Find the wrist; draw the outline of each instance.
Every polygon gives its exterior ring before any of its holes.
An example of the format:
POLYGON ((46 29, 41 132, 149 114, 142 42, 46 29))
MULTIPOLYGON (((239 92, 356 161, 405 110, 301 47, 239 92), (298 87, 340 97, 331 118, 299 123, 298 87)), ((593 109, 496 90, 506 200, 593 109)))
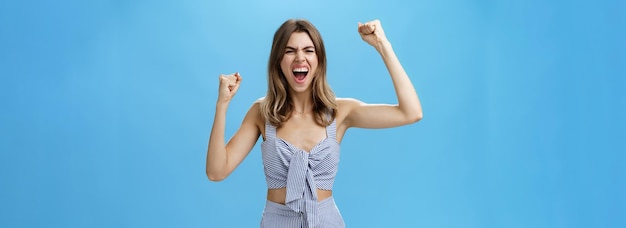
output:
POLYGON ((218 100, 218 102, 216 104, 216 110, 226 110, 228 108, 229 102, 230 101, 218 100))
POLYGON ((393 52, 393 49, 391 43, 387 40, 382 40, 378 42, 375 47, 378 52, 384 57, 385 56, 387 56, 387 53, 392 52, 393 52))

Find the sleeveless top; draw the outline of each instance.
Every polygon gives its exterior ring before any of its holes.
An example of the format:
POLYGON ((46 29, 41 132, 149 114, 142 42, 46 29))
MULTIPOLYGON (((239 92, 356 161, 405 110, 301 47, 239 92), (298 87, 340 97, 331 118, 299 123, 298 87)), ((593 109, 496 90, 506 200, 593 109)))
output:
POLYGON ((315 224, 319 224, 318 211, 318 199, 316 189, 328 190, 332 190, 339 163, 340 146, 336 139, 336 120, 326 127, 326 133, 327 137, 314 146, 309 153, 276 136, 276 128, 268 122, 265 123, 265 134, 266 138, 261 146, 264 169, 268 189, 273 189, 286 188, 286 194, 285 205, 294 211, 300 213, 306 213, 308 227, 314 227, 315 224))

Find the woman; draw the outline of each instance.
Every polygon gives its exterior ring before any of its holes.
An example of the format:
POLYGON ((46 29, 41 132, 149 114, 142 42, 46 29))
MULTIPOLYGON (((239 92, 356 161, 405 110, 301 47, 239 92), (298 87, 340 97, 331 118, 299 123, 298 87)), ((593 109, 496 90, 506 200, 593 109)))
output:
POLYGON ((227 106, 240 87, 242 78, 239 74, 221 75, 215 117, 207 151, 206 174, 211 181, 221 181, 234 170, 253 148, 259 136, 263 136, 262 155, 268 189, 266 205, 260 227, 345 227, 344 223, 332 197, 332 188, 339 159, 340 143, 347 129, 352 127, 365 128, 388 128, 415 123, 422 118, 421 105, 412 83, 401 65, 384 33, 381 23, 377 20, 358 25, 358 31, 362 39, 378 51, 389 72, 394 85, 398 101, 398 105, 367 104, 355 99, 336 98, 327 83, 325 50, 322 39, 317 29, 306 20, 288 20, 275 32, 268 65, 268 94, 254 103, 247 113, 239 129, 226 145, 224 133, 227 106))

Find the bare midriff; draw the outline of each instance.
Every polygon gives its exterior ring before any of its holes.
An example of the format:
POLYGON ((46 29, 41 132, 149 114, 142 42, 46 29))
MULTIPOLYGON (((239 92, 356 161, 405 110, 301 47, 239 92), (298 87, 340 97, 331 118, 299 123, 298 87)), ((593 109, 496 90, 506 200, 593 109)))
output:
MULTIPOLYGON (((277 189, 268 189, 267 198, 270 201, 281 204, 285 205, 286 192, 286 188, 281 188, 277 189)), ((318 202, 328 198, 332 196, 332 190, 327 190, 317 189, 318 201, 318 202)))

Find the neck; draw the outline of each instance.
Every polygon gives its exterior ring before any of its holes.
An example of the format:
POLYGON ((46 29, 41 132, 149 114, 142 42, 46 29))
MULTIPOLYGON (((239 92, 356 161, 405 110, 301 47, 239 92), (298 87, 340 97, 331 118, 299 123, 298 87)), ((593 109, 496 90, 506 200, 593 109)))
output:
POLYGON ((313 100, 311 96, 311 93, 305 93, 307 92, 303 93, 293 93, 291 97, 293 107, 292 111, 296 114, 302 114, 310 112, 313 110, 313 100))

